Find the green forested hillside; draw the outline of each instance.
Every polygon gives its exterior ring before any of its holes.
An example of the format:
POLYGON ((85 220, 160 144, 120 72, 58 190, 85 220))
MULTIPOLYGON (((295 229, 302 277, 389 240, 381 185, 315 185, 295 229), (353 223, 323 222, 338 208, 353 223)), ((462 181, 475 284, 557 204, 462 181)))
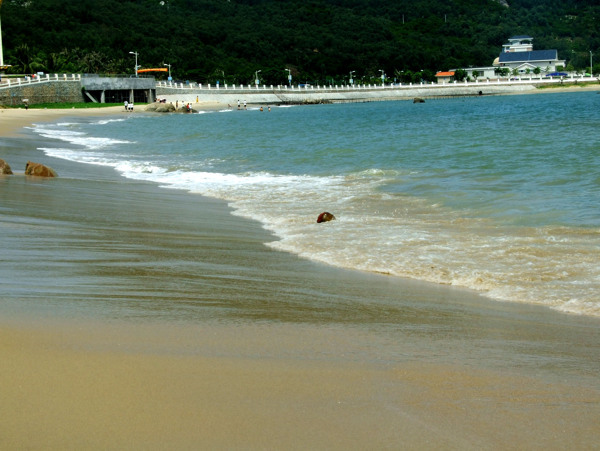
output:
POLYGON ((417 77, 431 78, 436 71, 465 66, 489 66, 509 36, 527 34, 534 37, 534 49, 557 48, 560 56, 577 69, 588 68, 590 49, 600 58, 600 7, 597 0, 396 0, 48 0, 3 0, 1 10, 5 63, 13 66, 10 70, 15 73, 48 72, 133 73, 135 63, 130 51, 139 52, 139 66, 146 68, 172 64, 173 78, 203 82, 249 83, 258 69, 263 83, 285 84, 288 67, 296 81, 315 83, 340 82, 355 70, 354 79, 366 81, 380 76, 383 70, 388 78, 409 79, 414 72, 424 72, 417 77))

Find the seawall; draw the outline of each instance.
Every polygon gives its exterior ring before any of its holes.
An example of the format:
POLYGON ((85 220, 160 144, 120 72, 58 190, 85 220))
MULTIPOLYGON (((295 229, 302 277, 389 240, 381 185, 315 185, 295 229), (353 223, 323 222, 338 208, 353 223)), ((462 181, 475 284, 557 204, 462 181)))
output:
POLYGON ((0 105, 15 106, 22 106, 26 98, 28 104, 55 103, 74 103, 83 101, 81 81, 77 80, 71 81, 48 81, 24 84, 13 84, 9 87, 6 86, 0 90, 0 105))
POLYGON ((156 82, 153 77, 132 77, 116 76, 112 77, 89 74, 50 75, 50 74, 33 77, 3 78, 0 84, 0 105, 15 106, 22 106, 25 102, 30 105, 40 104, 93 102, 98 103, 121 103, 125 100, 137 103, 149 103, 153 101, 156 82))
POLYGON ((298 88, 290 89, 278 87, 274 88, 241 88, 179 87, 157 86, 156 91, 157 98, 165 99, 169 102, 191 103, 212 102, 232 105, 237 105, 238 101, 250 104, 287 104, 360 102, 390 100, 411 100, 416 97, 423 98, 436 98, 487 95, 514 94, 536 90, 534 83, 524 84, 498 85, 490 83, 482 83, 465 86, 458 86, 432 85, 367 88, 298 88))

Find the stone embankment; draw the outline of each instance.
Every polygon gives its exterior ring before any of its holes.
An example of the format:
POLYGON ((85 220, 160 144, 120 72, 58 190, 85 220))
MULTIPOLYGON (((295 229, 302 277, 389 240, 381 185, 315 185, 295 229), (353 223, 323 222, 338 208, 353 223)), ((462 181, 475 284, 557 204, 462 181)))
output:
POLYGON ((0 92, 0 105, 15 106, 21 106, 25 104, 54 103, 74 103, 83 101, 81 85, 80 80, 58 81, 53 80, 48 82, 36 83, 18 84, 14 83, 10 86, 4 83, 0 92))
POLYGON ((535 84, 524 84, 504 85, 488 83, 482 83, 465 86, 449 86, 429 85, 376 88, 349 88, 345 89, 317 88, 298 88, 292 89, 272 88, 246 89, 226 88, 197 88, 157 86, 156 91, 157 98, 166 99, 167 102, 192 103, 212 102, 236 106, 238 101, 250 104, 302 104, 325 103, 362 102, 391 100, 404 100, 469 96, 510 94, 525 93, 536 89, 535 84))

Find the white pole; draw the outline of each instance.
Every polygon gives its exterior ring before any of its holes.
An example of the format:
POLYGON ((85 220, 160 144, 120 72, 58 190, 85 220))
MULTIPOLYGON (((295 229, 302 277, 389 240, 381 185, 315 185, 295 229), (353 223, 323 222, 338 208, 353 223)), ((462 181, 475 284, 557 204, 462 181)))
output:
MULTIPOLYGON (((1 12, 0 15, 0 66, 4 66, 3 54, 2 41, 1 19, 1 12)), ((2 0, 0 0, 0 8, 1 6, 2 0)))
POLYGON ((128 53, 135 55, 135 71, 136 79, 138 76, 138 52, 135 52, 131 51, 128 53))

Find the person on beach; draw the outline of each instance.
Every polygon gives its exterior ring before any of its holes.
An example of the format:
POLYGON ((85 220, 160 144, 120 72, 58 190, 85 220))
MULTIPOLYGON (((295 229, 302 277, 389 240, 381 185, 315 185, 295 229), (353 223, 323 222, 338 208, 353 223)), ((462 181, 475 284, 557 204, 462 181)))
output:
POLYGON ((124 100, 124 108, 126 112, 128 109, 128 104, 130 103, 126 100, 125 102, 124 100))
POLYGON ((243 103, 244 104, 244 108, 246 111, 247 107, 247 103, 245 99, 243 103))
POLYGON ((239 111, 241 107, 240 103, 240 100, 238 100, 237 104, 237 108, 239 111))

